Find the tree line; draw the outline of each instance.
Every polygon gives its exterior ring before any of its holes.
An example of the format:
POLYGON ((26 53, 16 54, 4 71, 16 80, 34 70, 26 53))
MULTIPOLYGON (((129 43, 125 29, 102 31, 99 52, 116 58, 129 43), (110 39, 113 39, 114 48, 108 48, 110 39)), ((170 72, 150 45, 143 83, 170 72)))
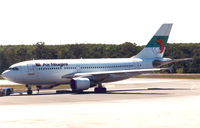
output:
MULTIPOLYGON (((56 45, 47 45, 46 46, 44 42, 39 42, 34 45, 4 45, 0 46, 0 73, 5 70, 11 65, 15 63, 27 60, 40 59, 69 59, 92 58, 125 58, 130 57, 135 55, 142 50, 144 46, 138 46, 134 43, 126 42, 122 44, 118 45, 112 44, 78 44, 56 45)), ((175 59, 182 58, 193 58, 193 61, 186 62, 182 62, 174 63, 173 66, 173 73, 200 73, 200 43, 178 43, 180 44, 175 43, 171 44, 170 42, 167 47, 164 57, 167 57, 175 59)))

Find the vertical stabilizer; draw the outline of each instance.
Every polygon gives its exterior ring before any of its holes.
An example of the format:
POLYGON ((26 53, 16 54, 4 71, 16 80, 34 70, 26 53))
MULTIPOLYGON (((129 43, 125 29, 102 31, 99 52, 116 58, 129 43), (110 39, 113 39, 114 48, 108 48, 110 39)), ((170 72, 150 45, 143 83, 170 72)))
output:
POLYGON ((172 24, 163 24, 160 28, 155 34, 149 42, 144 48, 142 51, 141 51, 135 56, 133 57, 142 58, 159 58, 163 57, 163 55, 165 51, 167 44, 168 39, 172 26, 172 24))

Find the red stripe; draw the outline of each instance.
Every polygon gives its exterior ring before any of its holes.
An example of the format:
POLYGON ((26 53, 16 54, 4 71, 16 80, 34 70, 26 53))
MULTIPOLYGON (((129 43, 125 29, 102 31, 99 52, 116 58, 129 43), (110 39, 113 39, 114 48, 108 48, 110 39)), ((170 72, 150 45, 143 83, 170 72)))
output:
POLYGON ((156 40, 156 41, 160 46, 160 52, 161 54, 164 50, 164 44, 162 40, 160 39, 156 40))

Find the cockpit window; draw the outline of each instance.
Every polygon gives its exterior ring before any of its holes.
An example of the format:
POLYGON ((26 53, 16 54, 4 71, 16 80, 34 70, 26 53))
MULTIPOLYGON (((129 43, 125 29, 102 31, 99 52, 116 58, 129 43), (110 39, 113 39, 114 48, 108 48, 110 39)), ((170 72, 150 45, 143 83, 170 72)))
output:
POLYGON ((14 67, 12 68, 7 69, 10 70, 15 70, 16 71, 20 69, 18 67, 14 67))

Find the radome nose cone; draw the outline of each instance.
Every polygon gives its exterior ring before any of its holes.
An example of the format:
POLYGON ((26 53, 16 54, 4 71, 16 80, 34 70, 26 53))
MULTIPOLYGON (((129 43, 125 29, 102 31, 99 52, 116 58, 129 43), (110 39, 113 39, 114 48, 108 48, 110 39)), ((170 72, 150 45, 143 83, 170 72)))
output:
POLYGON ((4 71, 1 75, 3 78, 7 79, 8 77, 9 71, 4 71))

